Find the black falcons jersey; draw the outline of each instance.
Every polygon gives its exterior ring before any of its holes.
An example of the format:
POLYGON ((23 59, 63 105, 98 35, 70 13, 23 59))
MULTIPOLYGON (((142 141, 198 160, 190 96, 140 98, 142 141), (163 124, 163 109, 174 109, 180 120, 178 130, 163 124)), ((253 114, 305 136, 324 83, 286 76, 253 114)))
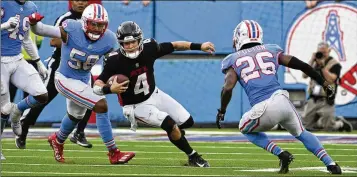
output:
POLYGON ((162 43, 158 44, 154 39, 146 39, 143 43, 143 50, 140 54, 136 59, 132 59, 128 58, 121 53, 119 49, 115 51, 108 54, 104 61, 104 69, 101 74, 98 78, 99 79, 106 83, 111 76, 118 74, 123 74, 129 78, 129 84, 128 88, 125 93, 118 94, 119 101, 122 106, 127 105, 140 103, 148 99, 154 91, 156 86, 155 84, 154 69, 154 63, 156 59, 168 54, 172 53, 174 50, 172 43, 162 43))

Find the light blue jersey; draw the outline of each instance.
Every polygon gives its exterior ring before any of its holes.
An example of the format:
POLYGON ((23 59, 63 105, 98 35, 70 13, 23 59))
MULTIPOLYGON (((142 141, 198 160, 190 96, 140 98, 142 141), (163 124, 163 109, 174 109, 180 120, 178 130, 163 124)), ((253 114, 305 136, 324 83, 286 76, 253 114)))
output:
POLYGON ((29 31, 30 28, 28 16, 37 11, 37 7, 34 3, 30 1, 26 1, 24 5, 22 5, 13 0, 11 1, 1 1, 1 23, 3 23, 7 22, 10 17, 12 17, 19 16, 20 20, 20 24, 19 27, 11 32, 7 30, 2 30, 1 33, 1 56, 15 56, 21 53, 21 51, 22 41, 29 31))
POLYGON ((228 55, 222 62, 222 71, 224 72, 232 66, 237 74, 239 82, 244 89, 249 99, 251 106, 253 106, 258 103, 267 99, 277 90, 282 89, 278 81, 277 71, 279 66, 278 57, 283 51, 278 45, 272 44, 268 44, 264 45, 260 45, 247 49, 241 50, 235 53, 228 55))
POLYGON ((82 24, 78 21, 68 19, 62 23, 63 29, 67 32, 68 36, 67 43, 62 44, 61 56, 62 56, 60 64, 58 71, 66 77, 75 79, 80 80, 85 83, 88 83, 90 76, 90 71, 93 66, 106 54, 118 46, 117 41, 115 34, 111 31, 107 29, 101 38, 94 42, 88 39, 86 35, 82 29, 82 24))

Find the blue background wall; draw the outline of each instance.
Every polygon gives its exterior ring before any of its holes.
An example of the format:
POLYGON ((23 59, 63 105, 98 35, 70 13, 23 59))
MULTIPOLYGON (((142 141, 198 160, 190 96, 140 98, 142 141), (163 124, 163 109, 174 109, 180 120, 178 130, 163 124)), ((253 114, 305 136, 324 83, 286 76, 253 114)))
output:
MULTIPOLYGON (((199 42, 210 41, 215 44, 218 54, 229 54, 232 50, 232 32, 235 26, 243 19, 254 19, 264 28, 264 43, 276 43, 284 47, 286 34, 288 29, 298 14, 305 10, 305 2, 273 1, 266 2, 242 1, 233 1, 229 2, 219 1, 179 1, 175 2, 161 1, 151 4, 144 8, 140 2, 133 1, 129 6, 125 6, 118 2, 104 1, 103 3, 110 16, 110 29, 115 31, 119 24, 126 20, 132 20, 137 22, 143 30, 146 38, 154 37, 160 42, 180 40, 185 40, 199 42)), ((181 103, 193 116, 197 122, 214 122, 216 111, 220 103, 219 95, 224 76, 220 71, 220 60, 208 60, 203 56, 200 60, 160 60, 155 64, 157 85, 164 91, 181 103)), ((238 121, 241 116, 250 106, 245 94, 239 86, 234 89, 234 96, 229 106, 226 120, 229 122, 238 121)), ((67 2, 59 1, 55 2, 35 1, 41 13, 45 15, 44 23, 53 24, 56 18, 67 10, 67 2)), ((65 104, 63 96, 59 96, 42 112, 38 122, 60 122, 65 112, 65 104)), ((116 97, 112 95, 108 97, 110 113, 112 120, 124 120, 116 97)), ((337 114, 352 117, 357 115, 357 109, 350 109, 357 104, 337 108, 337 114)), ((53 49, 49 47, 49 41, 45 38, 40 53, 43 60, 51 55, 53 49)), ((283 84, 283 74, 284 68, 279 68, 280 82, 287 88, 301 88, 301 86, 283 84)), ((356 2, 347 2, 356 5, 356 2)))

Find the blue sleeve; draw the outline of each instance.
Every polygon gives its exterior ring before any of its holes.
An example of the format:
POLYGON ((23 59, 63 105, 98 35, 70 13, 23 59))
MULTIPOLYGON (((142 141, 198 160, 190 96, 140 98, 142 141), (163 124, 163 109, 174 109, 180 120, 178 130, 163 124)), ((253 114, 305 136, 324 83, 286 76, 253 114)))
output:
POLYGON ((265 45, 266 49, 267 49, 271 52, 272 52, 275 57, 278 58, 278 54, 279 55, 282 53, 284 53, 284 51, 279 45, 275 44, 267 44, 265 45))
POLYGON ((76 21, 71 19, 69 19, 65 20, 62 24, 62 26, 65 32, 66 31, 68 33, 69 33, 76 30, 76 21))
POLYGON ((227 70, 228 69, 233 66, 235 59, 235 55, 233 54, 229 54, 231 55, 226 56, 221 63, 221 69, 223 73, 224 74, 225 74, 227 70))

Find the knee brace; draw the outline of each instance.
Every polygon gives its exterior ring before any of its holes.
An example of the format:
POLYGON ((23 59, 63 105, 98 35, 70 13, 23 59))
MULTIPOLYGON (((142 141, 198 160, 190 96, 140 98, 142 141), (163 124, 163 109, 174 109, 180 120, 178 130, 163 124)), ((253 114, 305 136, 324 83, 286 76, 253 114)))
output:
POLYGON ((194 125, 194 121, 191 115, 189 118, 190 119, 185 120, 187 121, 182 124, 178 126, 180 127, 178 128, 182 129, 189 128, 193 126, 194 125))
POLYGON ((175 128, 176 122, 169 116, 167 116, 164 120, 161 125, 161 128, 164 130, 170 135, 173 130, 174 126, 175 128))
POLYGON ((4 115, 10 115, 12 108, 13 105, 9 102, 10 103, 7 103, 1 107, 1 114, 4 115))

